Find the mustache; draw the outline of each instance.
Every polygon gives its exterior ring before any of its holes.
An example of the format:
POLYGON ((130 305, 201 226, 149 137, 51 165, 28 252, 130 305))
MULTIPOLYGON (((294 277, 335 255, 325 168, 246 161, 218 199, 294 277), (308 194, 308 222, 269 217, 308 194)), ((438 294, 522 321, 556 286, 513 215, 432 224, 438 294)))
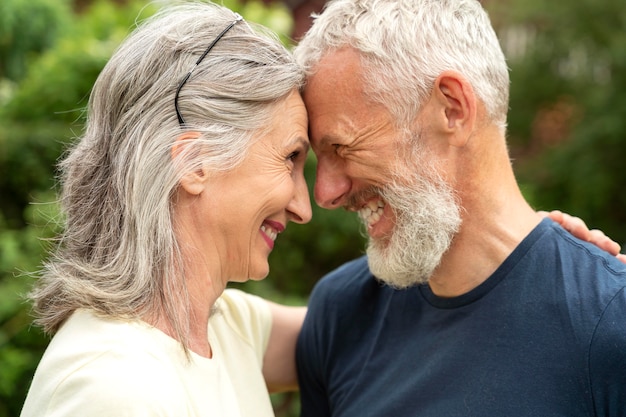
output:
POLYGON ((383 197, 385 193, 384 189, 380 187, 376 186, 371 186, 367 188, 354 193, 348 196, 345 204, 345 208, 350 211, 358 211, 364 206, 365 202, 374 198, 383 197))

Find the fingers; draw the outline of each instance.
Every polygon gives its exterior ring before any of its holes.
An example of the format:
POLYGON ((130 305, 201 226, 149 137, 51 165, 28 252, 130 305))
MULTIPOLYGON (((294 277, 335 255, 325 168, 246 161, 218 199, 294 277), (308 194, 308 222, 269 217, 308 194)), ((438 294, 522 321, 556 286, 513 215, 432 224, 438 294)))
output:
POLYGON ((557 210, 554 210, 549 212, 541 211, 537 213, 544 217, 548 217, 561 225, 564 229, 568 231, 574 236, 582 240, 587 241, 595 245, 601 249, 615 256, 621 261, 626 263, 626 254, 620 254, 620 245, 607 236, 600 230, 596 229, 590 230, 582 219, 557 210))
POLYGON ((541 210, 543 211, 537 211, 538 214, 543 217, 549 217, 554 221, 560 224, 562 224, 563 220, 563 214, 561 211, 557 210, 553 210, 549 212, 545 211, 541 210))
MULTIPOLYGON (((570 215, 562 212, 558 210, 554 210, 546 214, 549 218, 558 223, 565 229, 571 233, 574 236, 582 240, 588 241, 592 238, 591 233, 589 229, 586 225, 582 219, 570 215)), ((596 232, 596 238, 600 238, 596 232)))
POLYGON ((589 231, 589 238, 586 240, 611 254, 615 256, 619 255, 620 249, 621 249, 619 244, 608 237, 601 231, 596 229, 594 229, 589 231))

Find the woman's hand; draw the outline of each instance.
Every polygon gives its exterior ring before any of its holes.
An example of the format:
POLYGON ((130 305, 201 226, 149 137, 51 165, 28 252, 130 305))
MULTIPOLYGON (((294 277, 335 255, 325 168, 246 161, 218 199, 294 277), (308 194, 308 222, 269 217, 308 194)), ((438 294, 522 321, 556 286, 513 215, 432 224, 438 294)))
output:
POLYGON ((591 243, 597 246, 601 249, 613 255, 626 264, 626 254, 620 254, 620 245, 607 236, 600 230, 596 229, 590 230, 582 219, 569 215, 558 210, 554 210, 549 212, 543 211, 538 212, 541 216, 546 216, 558 223, 566 230, 570 232, 574 236, 580 239, 591 243))

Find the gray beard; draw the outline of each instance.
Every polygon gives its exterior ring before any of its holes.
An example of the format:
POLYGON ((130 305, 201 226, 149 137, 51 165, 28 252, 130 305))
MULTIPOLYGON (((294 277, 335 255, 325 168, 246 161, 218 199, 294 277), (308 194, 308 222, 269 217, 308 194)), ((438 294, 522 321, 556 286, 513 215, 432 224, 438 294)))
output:
POLYGON ((427 283, 451 244, 453 238, 458 231, 461 223, 460 207, 456 201, 454 192, 451 187, 440 178, 428 179, 421 175, 413 173, 407 182, 406 175, 380 190, 380 194, 393 209, 396 216, 396 224, 390 235, 383 238, 369 238, 367 249, 368 261, 371 272, 380 280, 392 287, 400 289, 427 283))

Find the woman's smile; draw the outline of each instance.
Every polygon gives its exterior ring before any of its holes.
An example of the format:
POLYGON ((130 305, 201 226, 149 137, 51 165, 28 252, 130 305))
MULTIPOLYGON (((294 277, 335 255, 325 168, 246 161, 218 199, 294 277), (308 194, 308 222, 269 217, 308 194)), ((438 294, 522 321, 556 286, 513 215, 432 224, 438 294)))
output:
POLYGON ((275 241, 279 233, 280 233, 286 229, 281 223, 269 220, 265 220, 261 226, 260 231, 262 236, 268 245, 270 249, 273 249, 275 241))

